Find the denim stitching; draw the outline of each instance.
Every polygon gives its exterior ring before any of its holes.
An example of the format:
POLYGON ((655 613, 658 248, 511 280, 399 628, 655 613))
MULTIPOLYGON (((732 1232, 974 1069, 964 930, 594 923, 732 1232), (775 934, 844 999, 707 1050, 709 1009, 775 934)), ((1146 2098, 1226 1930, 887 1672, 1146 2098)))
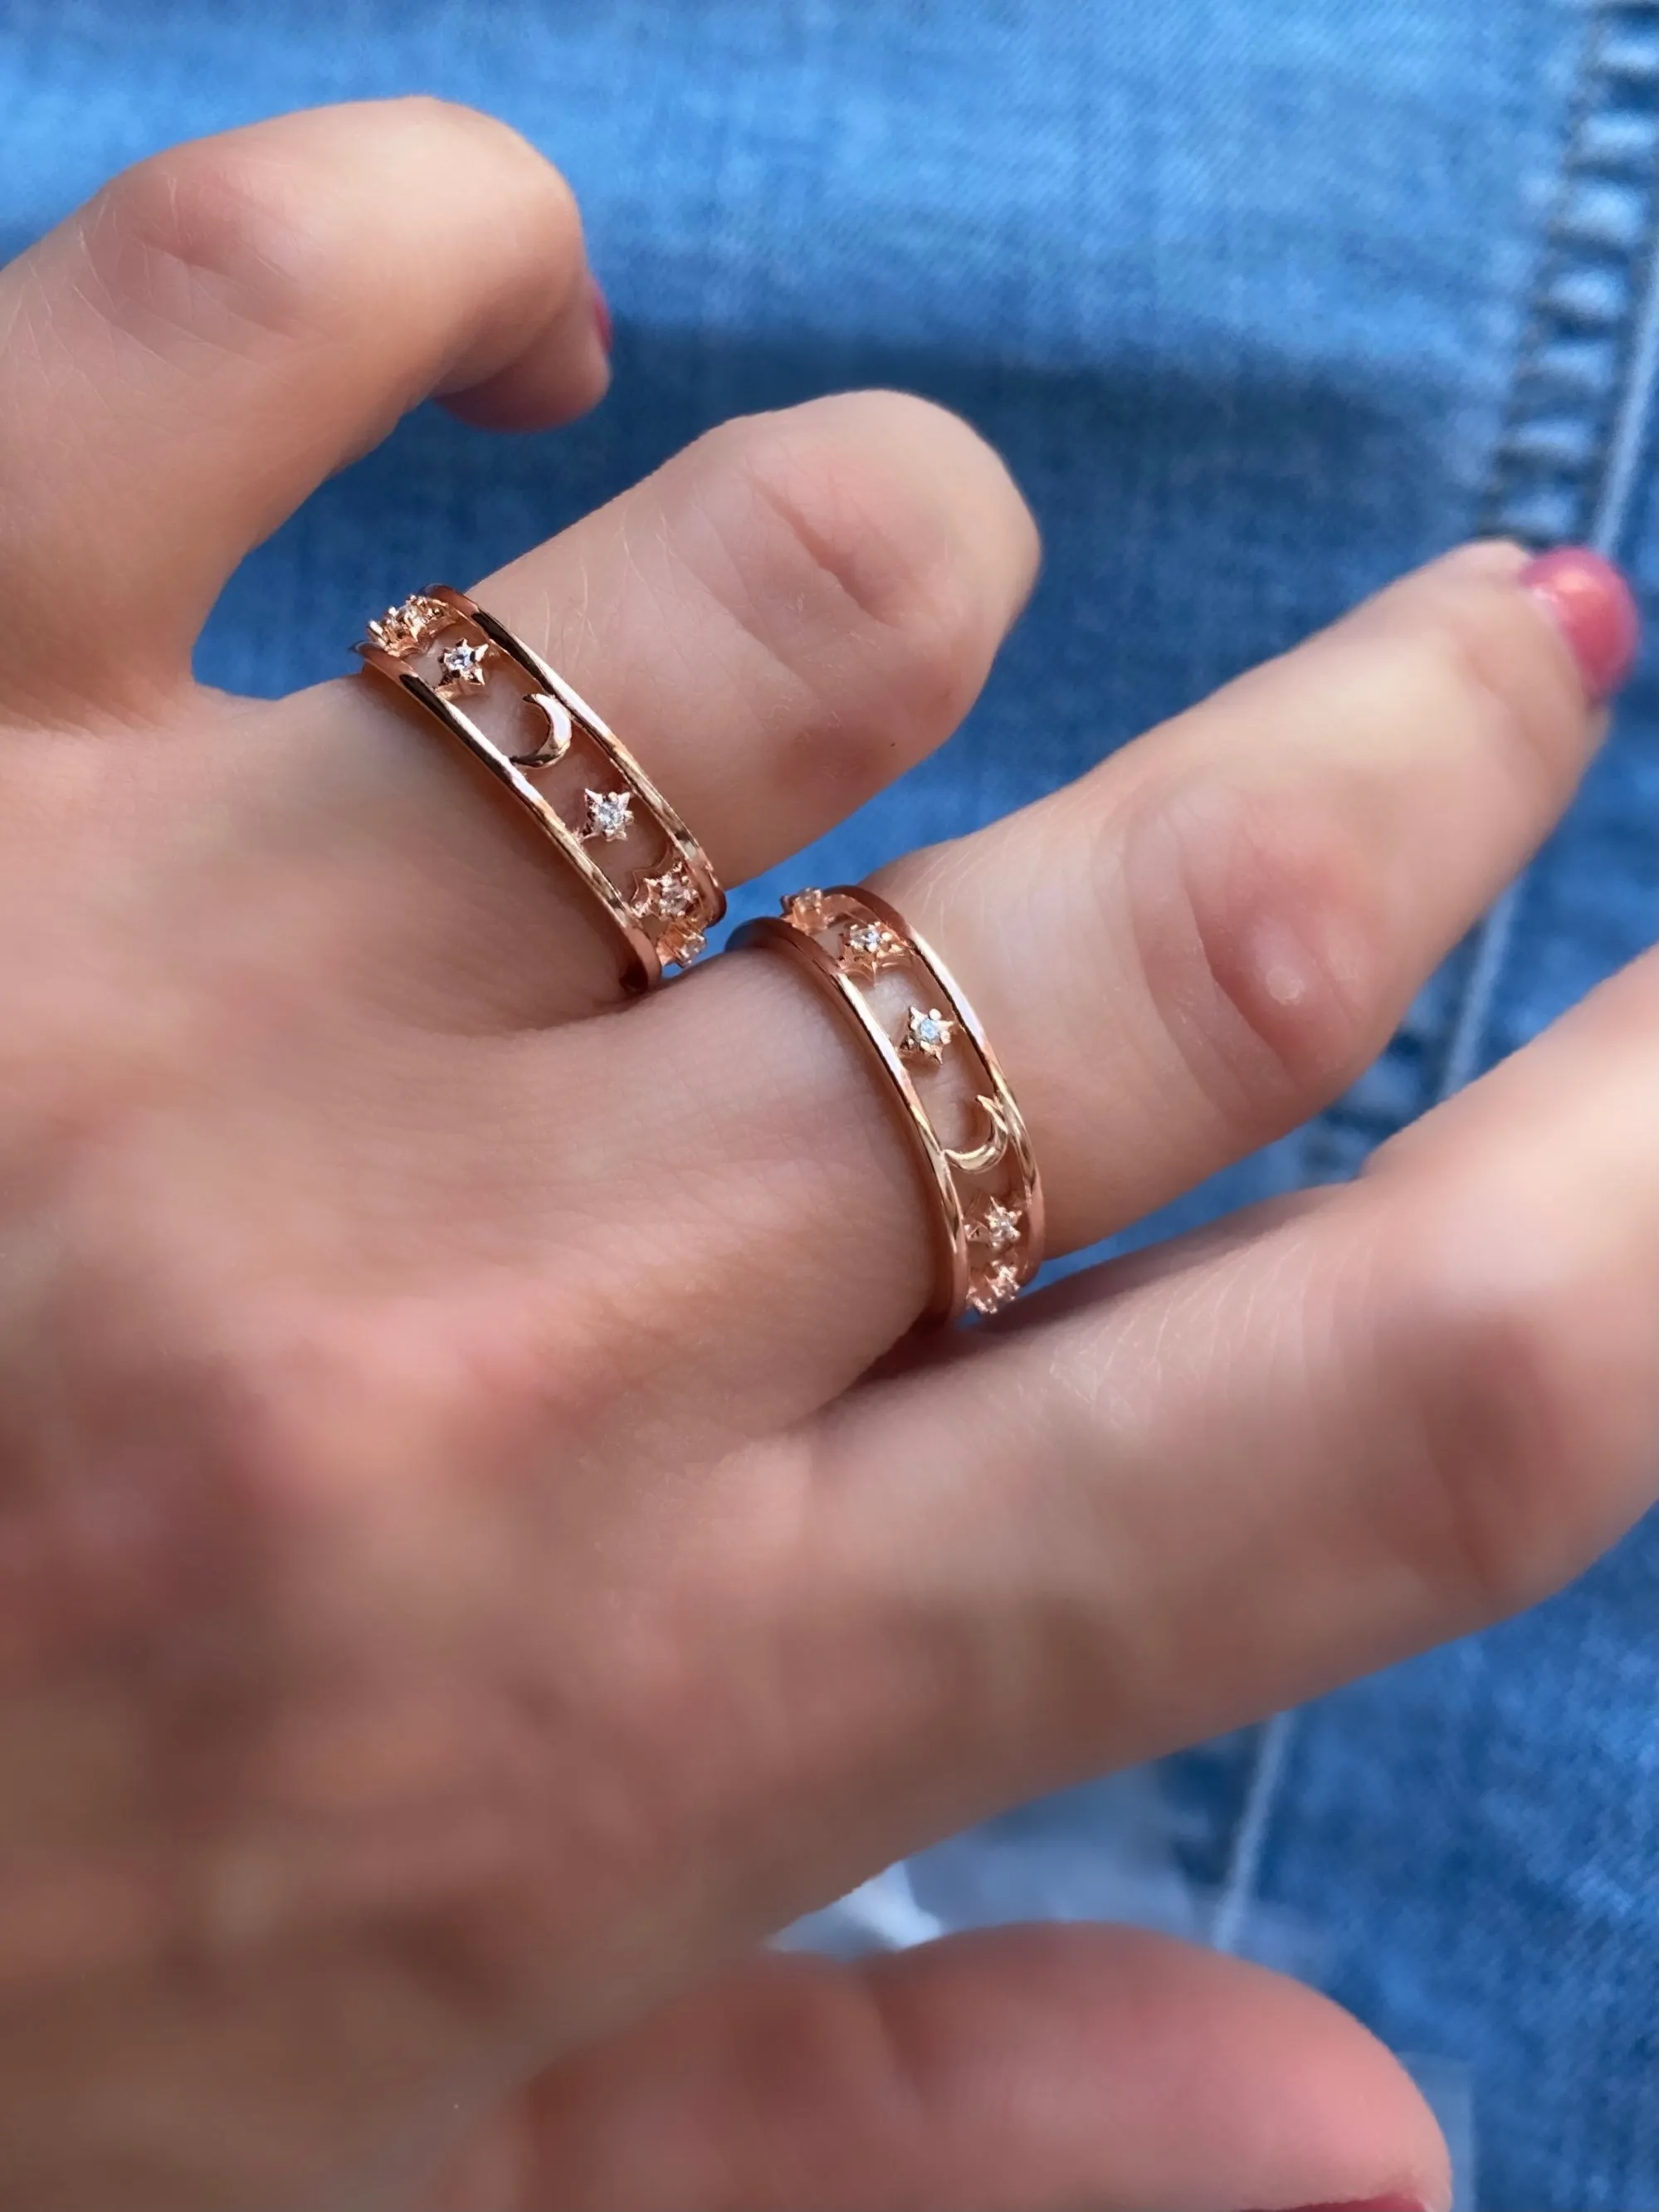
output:
POLYGON ((1659 55, 1659 8, 1648 0, 1601 0, 1592 9, 1553 210, 1547 226, 1504 423, 1495 447, 1478 527, 1485 534, 1503 534, 1540 545, 1582 538, 1600 506, 1617 423, 1631 386, 1640 319, 1636 313, 1638 260, 1653 226, 1653 158, 1659 127, 1650 108, 1659 55))
MULTIPOLYGON (((1659 126, 1650 97, 1659 70, 1659 7, 1651 0, 1594 0, 1571 111, 1553 210, 1546 229, 1507 410, 1480 505, 1480 532, 1539 544, 1581 538, 1612 556, 1635 490, 1645 428, 1659 380, 1659 263, 1650 248, 1647 281, 1638 299, 1637 252, 1654 234, 1653 157, 1659 126)), ((1289 1764, 1297 1712, 1278 1712, 1259 1727, 1252 1765, 1210 1932, 1213 1948, 1231 1953, 1243 1940, 1289 1764)), ((1475 932, 1432 1103, 1444 1101, 1478 1072, 1526 886, 1524 875, 1500 896, 1475 932)))
MULTIPOLYGON (((1659 5, 1604 0, 1593 14, 1560 181, 1515 380, 1509 419, 1498 443, 1483 517, 1484 532, 1536 544, 1586 539, 1608 556, 1614 551, 1634 485, 1644 418, 1653 398, 1655 327, 1651 248, 1648 285, 1638 295, 1636 252, 1654 231, 1652 162, 1659 127, 1650 98, 1659 64, 1659 5), (1581 398, 1579 453, 1562 434, 1561 378, 1551 366, 1571 346, 1581 398), (1602 124, 1632 101, 1642 101, 1644 129, 1627 128, 1609 144, 1602 124), (1623 311, 1616 321, 1594 316, 1589 305, 1617 275, 1623 311), (1600 324, 1599 358, 1585 358, 1583 332, 1600 324), (1609 234, 1627 240, 1616 271, 1610 264, 1609 234), (1597 366, 1606 388, 1594 398, 1584 386, 1597 366)), ((1437 1103, 1464 1086, 1484 1058, 1490 1015, 1528 886, 1524 874, 1505 890, 1480 925, 1436 1093, 1437 1103)))

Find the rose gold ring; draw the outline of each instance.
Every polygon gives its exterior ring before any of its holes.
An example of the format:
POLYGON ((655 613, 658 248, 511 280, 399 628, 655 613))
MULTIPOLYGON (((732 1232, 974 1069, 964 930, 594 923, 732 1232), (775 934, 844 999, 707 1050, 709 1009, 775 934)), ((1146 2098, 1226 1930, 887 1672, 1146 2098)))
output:
POLYGON ((447 586, 434 586, 369 623, 368 639, 355 648, 366 665, 417 701, 509 790, 597 900, 623 940, 625 986, 641 991, 660 982, 665 964, 689 967, 726 909, 726 899, 702 846, 623 743, 556 670, 468 596, 447 586))
POLYGON ((886 1077, 930 1193, 937 1232, 935 1282, 924 1322, 953 1322, 968 1306, 987 1316, 1011 1302, 1039 1268, 1042 1254, 1043 1204, 1040 1181, 1023 1117, 977 1018, 942 962, 890 904, 868 890, 840 887, 800 891, 783 902, 782 919, 762 918, 747 923, 732 942, 785 951, 805 969, 851 1017, 857 1034, 886 1077))

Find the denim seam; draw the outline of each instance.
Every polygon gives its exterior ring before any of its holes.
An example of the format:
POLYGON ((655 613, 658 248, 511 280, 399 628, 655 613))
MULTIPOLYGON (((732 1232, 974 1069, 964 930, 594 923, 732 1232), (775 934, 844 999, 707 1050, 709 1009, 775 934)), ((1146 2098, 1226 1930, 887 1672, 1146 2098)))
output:
POLYGON ((1609 442, 1609 457, 1601 477, 1596 512, 1589 532, 1589 542, 1609 558, 1615 557, 1628 523, 1638 486, 1638 477, 1659 394, 1659 234, 1652 239, 1644 300, 1636 326, 1630 374, 1626 380, 1624 401, 1609 442))
MULTIPOLYGON (((1638 478, 1635 461, 1659 374, 1659 262, 1653 258, 1653 166, 1659 123, 1649 100, 1643 128, 1611 135, 1605 127, 1632 92, 1650 94, 1659 70, 1659 0, 1592 0, 1568 115, 1551 213, 1545 227, 1504 416, 1478 507, 1480 532, 1540 544, 1584 537, 1611 555, 1638 478), (1607 240, 1622 217, 1632 235, 1620 270, 1607 240), (1576 415, 1577 441, 1562 439, 1561 424, 1576 415), (1645 283, 1638 256, 1649 246, 1645 283), (1600 331, 1587 351, 1585 331, 1600 331), (1561 400, 1577 386, 1576 403, 1561 400)), ((1298 1713, 1292 1709, 1261 1723, 1210 1932, 1216 1949, 1236 1951, 1243 1937, 1290 1764, 1298 1713)), ((1479 1069, 1526 889, 1525 875, 1505 890, 1477 927, 1432 1098, 1437 1103, 1464 1085, 1479 1069)))
POLYGON ((1652 232, 1655 153, 1659 148, 1659 118, 1650 103, 1659 67, 1659 0, 1593 0, 1558 173, 1505 412, 1480 507, 1479 529, 1542 545, 1584 537, 1611 463, 1614 429, 1636 367, 1642 252, 1652 232))
MULTIPOLYGON (((1574 275, 1594 268, 1605 227, 1590 228, 1578 203, 1587 185, 1613 170, 1626 191, 1639 191, 1646 182, 1627 143, 1617 165, 1595 156, 1596 124, 1620 94, 1625 76, 1608 26, 1638 15, 1659 22, 1659 7, 1632 8, 1626 0, 1601 0, 1590 16, 1553 204, 1542 243, 1532 298, 1512 380, 1510 400, 1481 504, 1480 533, 1540 543, 1601 535, 1589 526, 1594 477, 1587 457, 1575 464, 1551 436, 1549 362, 1584 317, 1563 314, 1560 302, 1572 296, 1574 275), (1545 527, 1540 485, 1552 476, 1552 526, 1545 527)), ((1507 886, 1479 925, 1435 1092, 1436 1103, 1453 1095, 1474 1077, 1484 1055, 1492 1006, 1500 987, 1525 894, 1525 875, 1507 886)), ((1626 282, 1619 321, 1604 327, 1602 352, 1613 392, 1632 390, 1632 379, 1617 371, 1636 359, 1635 286, 1626 282)), ((1605 436, 1583 440, 1583 453, 1601 453, 1601 482, 1606 484, 1620 439, 1613 433, 1621 413, 1615 398, 1613 424, 1602 421, 1605 436)), ((1579 428, 1592 430, 1592 402, 1582 402, 1579 428)))
MULTIPOLYGON (((1642 130, 1627 129, 1612 150, 1601 144, 1606 123, 1635 88, 1650 94, 1659 68, 1659 0, 1601 0, 1592 11, 1558 186, 1515 376, 1509 416, 1496 451, 1482 518, 1486 532, 1531 542, 1587 540, 1611 556, 1620 537, 1637 475, 1629 456, 1640 447, 1642 414, 1652 402, 1654 158, 1659 149, 1659 114, 1647 100, 1642 130), (1555 432, 1574 410, 1554 400, 1550 364, 1570 345, 1577 354, 1581 455, 1570 458, 1555 432), (1586 362, 1581 335, 1585 313, 1565 307, 1599 277, 1618 301, 1618 318, 1603 319, 1600 348, 1586 362), (1606 239, 1622 220, 1630 240, 1615 275, 1606 239), (1548 528, 1540 487, 1553 471, 1548 528), (1583 371, 1598 368, 1602 389, 1592 394, 1583 371), (1545 468, 1527 465, 1548 454, 1545 468)), ((1492 1006, 1499 989, 1529 881, 1525 873, 1504 891, 1479 927, 1436 1091, 1437 1101, 1451 1096, 1475 1075, 1486 1054, 1492 1006)))

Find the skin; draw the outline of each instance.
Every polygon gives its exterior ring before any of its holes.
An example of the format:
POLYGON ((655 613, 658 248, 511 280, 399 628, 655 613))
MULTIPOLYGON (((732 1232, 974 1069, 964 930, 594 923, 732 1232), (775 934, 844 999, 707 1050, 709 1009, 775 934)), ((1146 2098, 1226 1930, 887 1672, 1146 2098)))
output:
MULTIPOLYGON (((361 678, 265 704, 195 686, 189 647, 228 570, 320 480, 430 391, 483 426, 544 426, 595 403, 608 375, 570 195, 528 146, 484 118, 422 100, 283 118, 141 165, 0 276, 0 560, 9 637, 0 770, 0 2205, 39 2212, 343 2204, 770 2212, 817 2207, 1201 2212, 1449 2193, 1434 2124, 1389 2054, 1318 1995, 1243 1964, 1124 1929, 1006 1930, 860 1966, 757 1955, 765 1934, 925 1840, 1018 1797, 1244 1721, 1534 1601, 1595 1558, 1648 1500, 1655 1420, 1650 961, 1387 1148, 1360 1182, 1072 1281, 975 1338, 898 1352, 926 1287, 927 1217, 910 1164, 863 1062, 785 963, 744 953, 619 1006, 611 951, 558 867, 438 732, 361 678)), ((1317 1109, 1378 1052, 1415 988, 1559 816, 1598 735, 1577 665, 1510 546, 1455 553, 1020 815, 884 871, 879 885, 943 951, 997 1042, 1044 1163, 1054 1250, 1093 1240, 1317 1109)), ((912 398, 861 393, 719 428, 620 500, 476 586, 622 729, 733 882, 786 856, 951 733, 1030 584, 1035 532, 1002 466, 963 424, 912 398)))

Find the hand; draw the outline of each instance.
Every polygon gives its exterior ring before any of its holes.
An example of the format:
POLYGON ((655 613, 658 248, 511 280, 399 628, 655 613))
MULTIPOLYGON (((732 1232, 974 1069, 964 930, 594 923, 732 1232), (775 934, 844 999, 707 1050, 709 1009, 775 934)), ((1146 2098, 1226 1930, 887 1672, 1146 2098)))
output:
MULTIPOLYGON (((913 1846, 1024 1795, 1237 1724, 1535 1599, 1589 1561, 1642 1507, 1653 1468, 1652 966, 1645 963, 1386 1151, 1363 1182, 1067 1283, 986 1332, 869 1371, 921 1306, 929 1224, 912 1166, 869 1072, 786 962, 741 952, 618 1010, 613 957, 571 883, 491 785, 383 685, 348 677, 271 705, 195 686, 191 644, 229 568, 319 481, 429 391, 479 424, 544 425, 593 403, 607 370, 569 194, 521 141, 480 117, 419 101, 288 118, 142 164, 0 276, 0 565, 8 651, 0 773, 0 2204, 37 2211, 415 2202, 550 2208, 1097 2207, 1194 2212, 1399 2195, 1444 2203, 1443 2155, 1428 2116, 1386 2053, 1316 1995, 1238 1963, 1122 1930, 1011 1930, 854 1968, 760 1958, 760 1938, 913 1846)), ((878 880, 961 976, 1027 1111, 1060 1252, 1099 1238, 1318 1109, 1377 1053, 1416 987, 1552 825, 1595 734, 1567 635, 1502 544, 1454 554, 1024 813, 887 869, 878 880)), ((1034 529, 999 462, 957 422, 914 399, 866 393, 720 428, 623 497, 477 586, 627 736, 733 883, 786 857, 951 733, 1031 581, 1034 529)))

